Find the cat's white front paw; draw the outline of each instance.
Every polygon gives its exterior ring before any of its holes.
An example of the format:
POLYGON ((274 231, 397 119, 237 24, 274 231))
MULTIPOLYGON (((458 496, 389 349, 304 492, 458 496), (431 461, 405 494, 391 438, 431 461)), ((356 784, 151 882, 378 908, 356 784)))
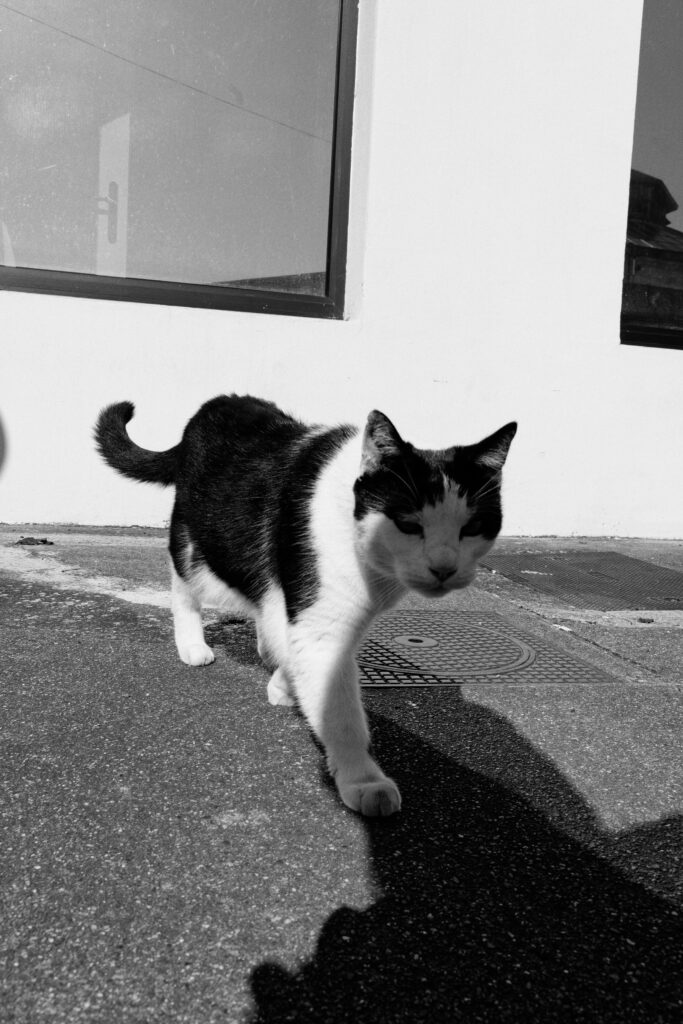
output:
POLYGON ((215 656, 211 648, 204 642, 198 643, 194 642, 178 646, 178 651, 180 658, 185 664, 195 667, 211 664, 215 661, 215 656))
POLYGON ((337 783, 338 788, 341 798, 345 804, 353 810, 369 817, 380 817, 389 816, 399 811, 401 807, 401 796, 397 786, 391 779, 384 777, 381 781, 353 783, 354 782, 337 783))
POLYGON ((292 694, 287 680, 282 671, 278 668, 271 677, 268 683, 267 690, 268 699, 270 703, 275 706, 294 706, 296 702, 292 694))

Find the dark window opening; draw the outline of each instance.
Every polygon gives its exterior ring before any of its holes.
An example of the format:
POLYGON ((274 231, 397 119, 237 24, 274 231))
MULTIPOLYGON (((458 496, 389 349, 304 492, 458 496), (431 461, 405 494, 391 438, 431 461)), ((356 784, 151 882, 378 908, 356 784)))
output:
POLYGON ((631 172, 621 318, 621 341, 626 344, 683 349, 683 213, 679 208, 679 201, 683 201, 683 134, 680 129, 683 88, 683 8, 678 0, 645 0, 643 18, 633 149, 633 168, 631 172))

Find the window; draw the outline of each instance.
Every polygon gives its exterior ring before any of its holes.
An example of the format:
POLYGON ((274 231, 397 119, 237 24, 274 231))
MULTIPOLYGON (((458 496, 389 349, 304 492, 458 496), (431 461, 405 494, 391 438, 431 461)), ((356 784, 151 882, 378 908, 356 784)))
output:
POLYGON ((324 317, 341 317, 343 310, 357 0, 118 0, 117 4, 66 0, 14 0, 0 3, 0 111, 4 142, 0 154, 0 286, 11 289, 324 317))
POLYGON ((683 162, 683 134, 680 123, 683 112, 683 8, 679 0, 645 0, 644 5, 629 203, 621 325, 621 343, 683 349, 683 162))

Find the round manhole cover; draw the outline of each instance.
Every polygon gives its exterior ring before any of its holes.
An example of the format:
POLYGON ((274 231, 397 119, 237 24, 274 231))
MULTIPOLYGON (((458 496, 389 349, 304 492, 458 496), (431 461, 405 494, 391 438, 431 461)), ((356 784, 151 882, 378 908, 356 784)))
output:
POLYGON ((393 637, 393 643, 414 649, 419 648, 434 647, 438 646, 438 641, 432 638, 414 634, 405 634, 393 637))
POLYGON ((517 638, 471 618, 404 612, 378 622, 359 651, 359 664, 368 681, 377 685, 394 685, 460 682, 481 678, 502 677, 531 665, 536 656, 532 648, 517 638))

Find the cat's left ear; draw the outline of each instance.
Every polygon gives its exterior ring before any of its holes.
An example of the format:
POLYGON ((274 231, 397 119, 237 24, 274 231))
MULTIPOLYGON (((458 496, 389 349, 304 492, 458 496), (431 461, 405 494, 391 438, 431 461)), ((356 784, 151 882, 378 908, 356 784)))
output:
POLYGON ((383 460, 390 456, 401 454, 404 444, 398 432, 389 419, 384 414, 377 410, 373 410, 368 417, 364 433, 362 447, 361 474, 372 472, 378 469, 383 460))
POLYGON ((472 446, 472 457, 475 462, 495 471, 500 471, 504 464, 512 441, 517 431, 517 422, 510 422, 491 435, 478 443, 472 446))

